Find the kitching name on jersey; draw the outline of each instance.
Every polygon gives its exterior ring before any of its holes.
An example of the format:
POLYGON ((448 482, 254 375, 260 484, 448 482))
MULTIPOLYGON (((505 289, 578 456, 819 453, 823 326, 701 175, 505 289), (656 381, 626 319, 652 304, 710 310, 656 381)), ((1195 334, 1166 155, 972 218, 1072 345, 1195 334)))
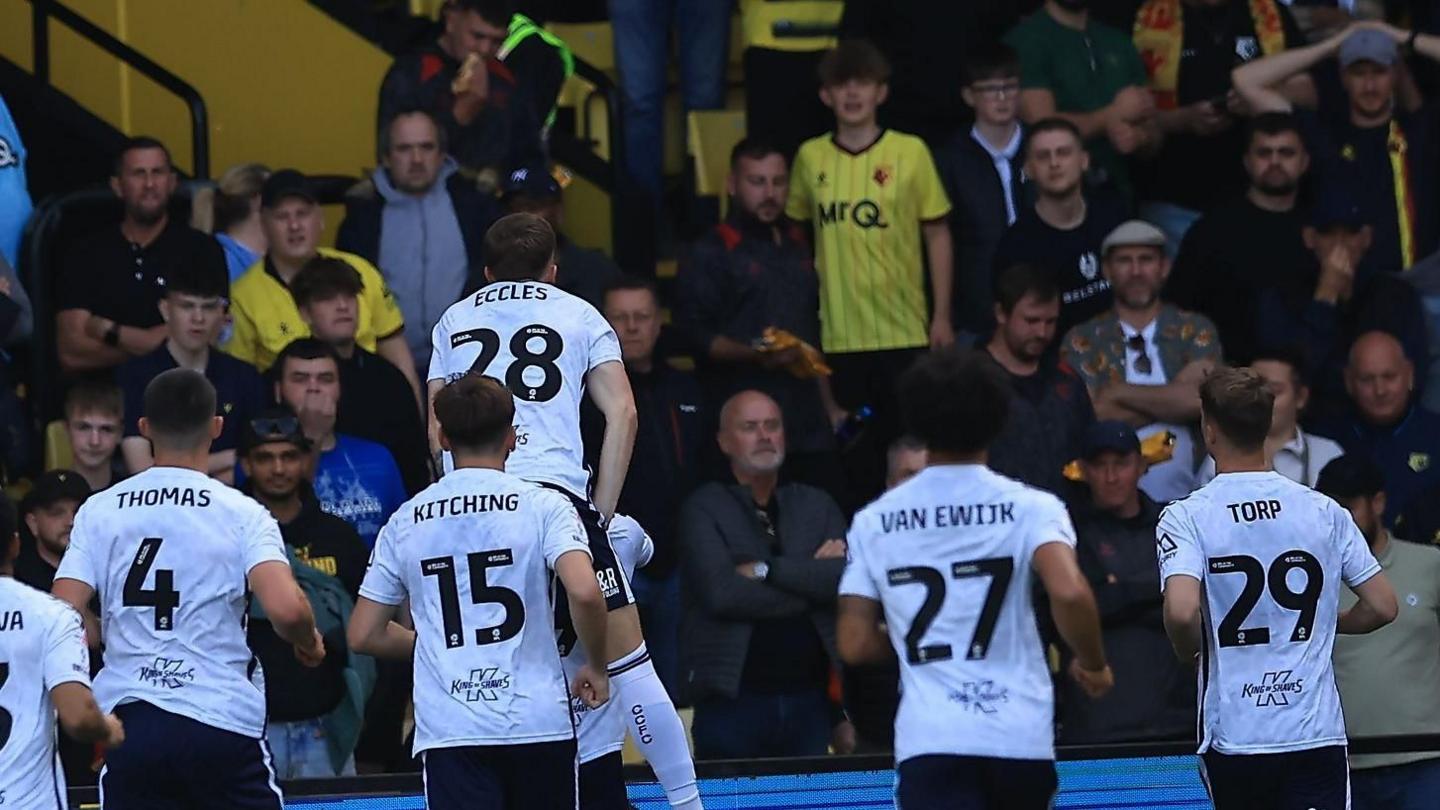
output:
POLYGON ((1074 531, 1059 499, 975 465, 930 466, 857 514, 849 534, 849 558, 839 593, 880 601, 888 632, 901 661, 902 698, 896 721, 896 762, 931 753, 1026 759, 1053 759, 1053 692, 1031 605, 1031 564, 1036 548, 1054 541, 1074 546, 1074 531))

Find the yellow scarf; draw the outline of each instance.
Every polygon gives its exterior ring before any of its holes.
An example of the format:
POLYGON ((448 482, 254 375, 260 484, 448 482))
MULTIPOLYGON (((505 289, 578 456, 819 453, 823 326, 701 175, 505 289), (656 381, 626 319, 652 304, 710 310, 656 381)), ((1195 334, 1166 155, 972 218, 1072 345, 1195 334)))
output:
MULTIPOLYGON (((1157 105, 1161 109, 1175 109, 1178 105, 1179 72, 1183 47, 1183 17, 1180 0, 1147 0, 1137 14, 1133 35, 1134 42, 1141 55, 1157 105)), ((1285 35, 1283 25, 1275 0, 1249 0, 1250 12, 1262 54, 1267 56, 1285 50, 1285 35)))
POLYGON ((1415 210, 1408 156, 1408 141, 1398 122, 1392 118, 1387 141, 1387 149, 1391 166, 1397 211, 1397 221, 1403 270, 1412 267, 1416 262, 1414 239, 1415 210))

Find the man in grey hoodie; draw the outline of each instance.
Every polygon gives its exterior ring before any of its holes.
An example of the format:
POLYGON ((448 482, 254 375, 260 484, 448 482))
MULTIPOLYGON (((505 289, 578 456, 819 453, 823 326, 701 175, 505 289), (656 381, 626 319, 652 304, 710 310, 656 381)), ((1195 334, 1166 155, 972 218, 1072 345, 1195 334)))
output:
POLYGON ((347 213, 337 236, 337 248, 362 256, 378 266, 405 316, 405 336, 418 369, 428 367, 431 330, 452 303, 483 285, 483 234, 500 214, 497 203, 460 174, 458 164, 448 154, 445 134, 428 112, 418 110, 399 112, 382 130, 379 137, 381 166, 372 173, 373 187, 347 201, 347 213))

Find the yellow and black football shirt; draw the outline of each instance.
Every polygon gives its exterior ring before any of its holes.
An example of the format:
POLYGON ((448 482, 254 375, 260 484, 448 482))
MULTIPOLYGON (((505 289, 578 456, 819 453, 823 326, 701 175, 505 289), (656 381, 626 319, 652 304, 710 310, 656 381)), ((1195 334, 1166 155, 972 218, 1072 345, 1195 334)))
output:
POLYGON ((838 353, 912 348, 928 345, 928 316, 924 286, 921 223, 943 218, 951 209, 929 150, 920 138, 886 129, 871 146, 855 154, 838 145, 829 134, 811 139, 799 148, 791 175, 787 215, 815 224, 816 266, 821 278, 822 345, 825 352, 838 353))

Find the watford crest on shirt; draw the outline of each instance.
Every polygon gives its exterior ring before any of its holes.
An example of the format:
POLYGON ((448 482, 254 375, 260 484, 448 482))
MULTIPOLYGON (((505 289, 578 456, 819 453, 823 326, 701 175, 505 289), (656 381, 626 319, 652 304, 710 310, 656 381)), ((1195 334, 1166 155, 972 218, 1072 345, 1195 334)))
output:
POLYGON ((1431 463, 1430 455, 1428 453, 1414 452, 1409 455, 1408 465, 1415 473, 1419 473, 1423 472, 1429 468, 1431 463))

